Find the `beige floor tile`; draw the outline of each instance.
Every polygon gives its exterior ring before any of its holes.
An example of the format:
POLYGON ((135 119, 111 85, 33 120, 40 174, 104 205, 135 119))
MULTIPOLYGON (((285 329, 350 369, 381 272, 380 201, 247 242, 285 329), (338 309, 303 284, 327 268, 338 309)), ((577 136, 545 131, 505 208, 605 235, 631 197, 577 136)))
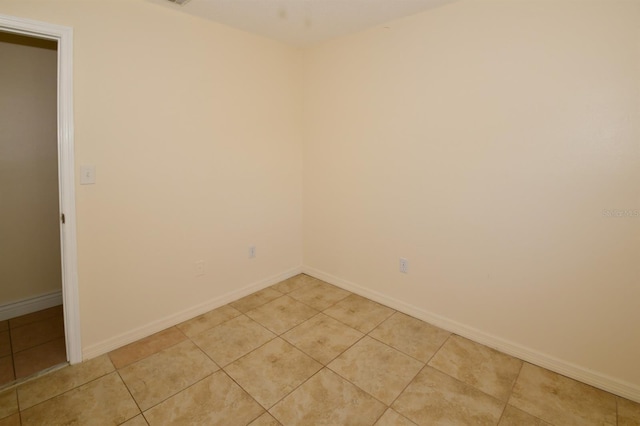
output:
POLYGON ((396 312, 371 332, 370 336, 375 338, 423 362, 427 362, 443 344, 451 334, 446 331, 422 321, 399 312, 396 312))
POLYGON ((548 423, 531 415, 520 410, 510 405, 507 405, 498 426, 553 426, 548 423))
POLYGON ((550 423, 564 426, 579 425, 616 425, 616 401, 614 396, 608 393, 528 363, 524 364, 514 387, 509 403, 515 407, 550 423))
POLYGON ((188 337, 193 337, 198 334, 212 328, 237 316, 241 315, 241 312, 229 305, 226 305, 182 323, 176 326, 179 329, 188 337))
POLYGON ((119 373, 136 401, 142 410, 146 410, 218 370, 218 366, 212 361, 191 341, 185 341, 121 369, 119 373))
POLYGON ((522 366, 522 361, 518 359, 502 353, 483 345, 471 341, 453 334, 429 362, 429 365, 492 396, 504 401, 508 399, 514 383, 522 366))
POLYGON ((329 368, 386 404, 391 404, 421 369, 425 364, 367 336, 366 336, 328 365, 329 368))
POLYGON ((231 306, 243 313, 256 308, 269 302, 283 295, 281 292, 277 291, 272 288, 267 288, 247 296, 236 301, 231 303, 231 306))
POLYGON ((48 368, 63 363, 67 362, 65 341, 64 337, 62 337, 25 350, 14 354, 14 366, 17 379, 24 378, 48 368))
POLYGON ((186 340, 186 336, 179 330, 175 326, 162 331, 122 347, 109 353, 109 356, 114 365, 118 369, 147 357, 169 347, 186 340))
POLYGON ((225 367, 226 372, 265 408, 269 408, 322 368, 320 364, 280 338, 276 338, 257 349, 244 357, 225 367))
POLYGON ((0 393, 0 418, 4 418, 18 412, 19 409, 17 397, 15 389, 11 389, 0 393))
POLYGON ((13 355, 8 355, 0 358, 0 385, 5 384, 11 382, 15 380, 13 355))
POLYGON ((0 426, 19 426, 21 425, 20 414, 16 413, 8 417, 1 419, 0 420, 0 426))
POLYGON ((10 333, 7 329, 7 331, 0 331, 0 357, 3 357, 12 354, 10 337, 10 333))
POLYGON ((114 367, 106 354, 104 355, 72 366, 68 366, 21 385, 18 388, 18 396, 21 409, 26 409, 46 400, 61 394, 95 379, 114 371, 114 367))
POLYGON ((283 338, 313 358, 325 365, 331 361, 360 339, 364 334, 326 315, 321 313, 296 327, 283 335, 283 338))
POLYGON ((246 316, 241 315, 200 334, 191 339, 210 357, 219 365, 223 367, 241 357, 277 336, 246 316))
POLYGON ((279 422, 268 413, 265 413, 259 417, 248 425, 249 426, 281 426, 281 423, 279 422))
POLYGON ((318 283, 319 280, 305 274, 300 274, 280 282, 272 286, 271 288, 284 294, 286 294, 305 286, 310 286, 314 284, 318 283))
POLYGON ((326 426, 347 425, 351 426, 372 425, 384 411, 386 407, 380 402, 352 384, 325 368, 281 401, 270 410, 271 414, 284 425, 303 425, 326 426))
POLYGON ((129 420, 121 425, 122 426, 148 426, 148 424, 143 416, 144 415, 139 415, 129 420))
POLYGON ((306 304, 318 310, 322 310, 325 309, 350 295, 351 293, 347 291, 319 280, 317 280, 309 285, 304 286, 288 294, 297 300, 306 304))
POLYGON ((394 403, 392 408, 416 423, 422 425, 445 425, 449 426, 464 425, 496 425, 503 411, 504 403, 482 392, 439 371, 427 366, 417 376, 413 381, 394 403))
POLYGON ((318 313, 316 310, 288 296, 283 296, 268 303, 250 311, 245 314, 271 331, 279 335, 300 324, 318 313))
POLYGON ((352 294, 324 311, 324 313, 364 333, 368 333, 381 323, 392 315, 395 311, 392 309, 379 304, 357 295, 352 294))
POLYGON ((381 418, 375 423, 375 426, 417 426, 417 425, 405 417, 401 415, 392 409, 390 408, 385 411, 385 412, 381 418))
POLYGON ((63 317, 63 308, 62 304, 54 307, 49 308, 32 313, 9 319, 9 328, 19 327, 30 323, 54 317, 63 317))
POLYGON ((64 322, 62 316, 55 316, 50 318, 34 322, 18 327, 10 329, 12 350, 15 353, 64 336, 64 322))
POLYGON ((118 425, 139 414, 139 410, 124 384, 116 372, 114 372, 21 412, 22 422, 24 426, 51 424, 54 418, 55 424, 66 425, 118 425))
POLYGON ((181 425, 192 425, 196 426, 207 425, 243 426, 255 419, 264 411, 250 396, 221 371, 219 371, 145 412, 144 415, 151 426, 162 426, 170 424, 181 425))
POLYGON ((640 426, 640 404, 629 400, 618 397, 617 400, 618 422, 618 426, 640 426))

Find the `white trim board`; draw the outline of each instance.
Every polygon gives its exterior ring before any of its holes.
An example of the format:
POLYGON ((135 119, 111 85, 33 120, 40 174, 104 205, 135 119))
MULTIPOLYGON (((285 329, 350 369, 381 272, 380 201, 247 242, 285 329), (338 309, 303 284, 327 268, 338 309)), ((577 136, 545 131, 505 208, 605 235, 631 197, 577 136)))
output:
POLYGON ((59 198, 60 212, 65 214, 65 224, 60 227, 60 237, 62 260, 62 294, 64 305, 64 319, 67 357, 71 364, 82 362, 82 352, 80 326, 78 289, 75 199, 75 179, 73 101, 73 28, 5 15, 0 15, 0 30, 40 38, 58 41, 58 101, 57 105, 58 127, 58 142, 59 198))
POLYGON ((405 302, 396 299, 308 266, 303 266, 301 272, 362 296, 456 334, 476 342, 490 347, 528 362, 609 392, 640 403, 640 387, 631 383, 625 382, 615 378, 528 348, 455 321, 427 311, 405 302))
POLYGON ((301 273, 303 268, 297 267, 281 273, 253 283, 241 288, 175 313, 163 318, 125 332, 103 341, 89 346, 84 349, 83 354, 85 360, 91 359, 168 328, 176 325, 234 301, 301 273))
POLYGON ((9 319, 39 311, 45 309, 60 305, 62 304, 62 290, 52 292, 8 303, 0 306, 0 321, 9 319))

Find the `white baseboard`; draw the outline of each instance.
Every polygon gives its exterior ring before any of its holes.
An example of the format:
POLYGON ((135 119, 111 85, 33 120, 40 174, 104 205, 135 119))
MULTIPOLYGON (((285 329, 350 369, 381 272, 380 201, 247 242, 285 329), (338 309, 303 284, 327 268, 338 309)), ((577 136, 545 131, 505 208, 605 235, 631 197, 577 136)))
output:
POLYGON ((63 304, 62 297, 62 290, 44 294, 10 303, 0 306, 0 320, 4 320, 28 314, 63 304))
POLYGON ((451 332, 536 365, 620 396, 640 403, 640 390, 639 386, 557 358, 534 350, 490 334, 472 327, 424 310, 418 307, 329 274, 311 267, 303 266, 302 272, 377 302, 451 332))
POLYGON ((297 267, 276 275, 275 275, 207 301, 139 327, 133 329, 98 343, 83 348, 83 360, 91 359, 143 338, 173 326, 217 308, 255 292, 301 273, 303 268, 297 267))

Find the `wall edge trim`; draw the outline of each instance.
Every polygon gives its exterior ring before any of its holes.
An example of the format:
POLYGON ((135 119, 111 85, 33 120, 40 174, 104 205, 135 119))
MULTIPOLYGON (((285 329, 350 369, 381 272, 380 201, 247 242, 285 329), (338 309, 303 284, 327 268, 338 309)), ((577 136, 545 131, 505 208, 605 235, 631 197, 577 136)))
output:
POLYGON ((163 330, 220 307, 224 305, 301 273, 303 268, 299 266, 286 271, 252 283, 239 289, 235 290, 188 308, 151 322, 84 348, 83 349, 83 361, 91 359, 163 330))
POLYGON ((0 321, 28 314, 63 304, 62 290, 51 292, 32 297, 10 302, 0 306, 0 321))
POLYGON ((614 394, 640 403, 640 386, 613 377, 563 360, 504 339, 428 311, 373 290, 368 289, 360 285, 327 273, 315 268, 303 265, 302 272, 306 274, 362 296, 456 334, 518 358, 525 361, 614 394))

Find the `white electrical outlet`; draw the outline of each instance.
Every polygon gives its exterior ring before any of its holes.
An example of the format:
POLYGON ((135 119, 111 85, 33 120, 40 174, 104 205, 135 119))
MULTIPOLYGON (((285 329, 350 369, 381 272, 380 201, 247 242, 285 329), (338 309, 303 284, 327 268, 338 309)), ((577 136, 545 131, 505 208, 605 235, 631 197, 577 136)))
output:
POLYGON ((408 273, 409 265, 409 264, 408 260, 404 258, 400 258, 399 261, 399 271, 406 274, 408 273))
POLYGON ((195 275, 197 276, 201 276, 205 275, 205 262, 202 260, 200 260, 195 262, 195 275))
POLYGON ((253 245, 249 247, 248 257, 251 259, 256 257, 256 246, 253 246, 253 245))

